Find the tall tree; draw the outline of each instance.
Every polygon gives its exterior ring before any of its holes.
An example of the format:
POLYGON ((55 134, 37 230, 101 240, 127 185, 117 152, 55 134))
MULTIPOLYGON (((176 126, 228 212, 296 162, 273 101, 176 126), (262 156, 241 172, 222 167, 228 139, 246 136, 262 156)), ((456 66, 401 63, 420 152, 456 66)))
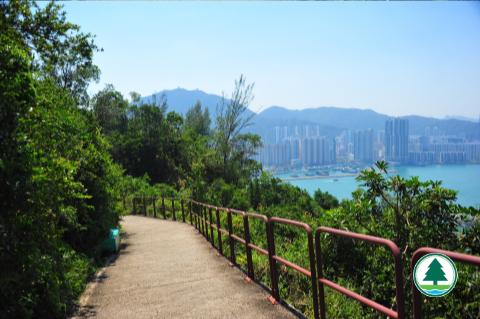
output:
POLYGON ((237 174, 249 174, 259 168, 251 158, 255 154, 256 150, 261 144, 260 138, 256 135, 242 133, 243 130, 252 124, 253 113, 248 113, 248 108, 253 98, 253 92, 254 84, 247 84, 245 76, 241 75, 239 79, 235 81, 235 86, 230 100, 224 96, 217 108, 216 129, 214 139, 214 143, 217 151, 220 157, 221 162, 223 177, 227 182, 236 182, 240 176, 237 174))
POLYGON ((125 168, 128 174, 137 177, 143 176, 145 173, 149 176, 152 183, 165 182, 177 184, 180 178, 185 173, 185 167, 188 163, 185 151, 186 146, 182 138, 182 129, 183 121, 182 117, 174 112, 170 112, 165 115, 166 104, 159 106, 146 104, 141 106, 131 105, 128 112, 127 124, 127 128, 124 134, 113 135, 111 140, 112 146, 112 154, 115 160, 125 168))
POLYGON ((185 118, 185 127, 191 129, 195 132, 200 135, 205 135, 203 136, 209 135, 210 131, 210 127, 211 121, 208 108, 206 107, 202 112, 202 106, 200 101, 197 101, 194 106, 187 111, 185 118))
POLYGON ((91 104, 94 115, 105 134, 110 135, 114 132, 125 133, 127 126, 127 115, 128 101, 124 99, 121 93, 115 90, 114 86, 110 84, 93 96, 91 104))
POLYGON ((2 23, 9 26, 15 33, 17 37, 29 50, 33 58, 31 62, 35 70, 43 77, 52 77, 58 86, 68 90, 79 105, 86 105, 88 101, 87 89, 90 82, 99 78, 100 72, 99 68, 93 64, 93 54, 100 49, 95 44, 92 34, 80 32, 80 27, 66 20, 66 14, 62 6, 52 1, 43 7, 30 0, 18 0, 14 1, 0 1, 0 12, 2 23))

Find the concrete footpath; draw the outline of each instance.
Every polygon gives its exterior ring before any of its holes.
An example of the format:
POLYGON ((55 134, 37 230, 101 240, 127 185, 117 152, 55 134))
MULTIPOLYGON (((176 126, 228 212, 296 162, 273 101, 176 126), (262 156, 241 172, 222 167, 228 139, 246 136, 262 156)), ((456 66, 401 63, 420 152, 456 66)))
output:
POLYGON ((89 285, 80 302, 81 306, 75 318, 244 318, 295 318, 295 316, 280 305, 273 305, 266 300, 268 293, 254 283, 244 283, 244 274, 237 269, 230 267, 226 259, 217 255, 215 250, 193 227, 183 223, 135 216, 125 216, 122 224, 126 235, 122 239, 122 249, 117 259, 104 269, 93 284, 89 285))

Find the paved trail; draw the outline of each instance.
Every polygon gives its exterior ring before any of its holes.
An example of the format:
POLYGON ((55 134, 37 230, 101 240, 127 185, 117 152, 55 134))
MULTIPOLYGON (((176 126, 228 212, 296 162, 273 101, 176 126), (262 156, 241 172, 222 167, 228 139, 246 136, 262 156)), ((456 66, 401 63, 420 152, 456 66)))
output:
POLYGON ((253 283, 248 284, 243 281, 244 275, 238 270, 229 266, 225 258, 217 256, 216 252, 206 240, 192 227, 183 223, 135 216, 124 217, 123 226, 127 236, 121 240, 126 247, 121 251, 119 256, 104 272, 97 281, 96 285, 82 297, 84 305, 76 317, 115 318, 296 318, 280 305, 273 306, 266 299, 268 293, 253 283))

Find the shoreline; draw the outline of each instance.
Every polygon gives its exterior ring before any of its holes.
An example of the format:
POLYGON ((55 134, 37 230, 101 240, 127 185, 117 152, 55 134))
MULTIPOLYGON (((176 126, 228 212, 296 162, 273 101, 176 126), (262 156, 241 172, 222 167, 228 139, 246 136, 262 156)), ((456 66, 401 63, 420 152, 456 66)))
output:
POLYGON ((348 177, 355 177, 359 175, 358 173, 347 173, 349 174, 333 175, 324 176, 326 175, 305 176, 293 177, 279 178, 283 181, 305 180, 318 179, 332 179, 348 177))

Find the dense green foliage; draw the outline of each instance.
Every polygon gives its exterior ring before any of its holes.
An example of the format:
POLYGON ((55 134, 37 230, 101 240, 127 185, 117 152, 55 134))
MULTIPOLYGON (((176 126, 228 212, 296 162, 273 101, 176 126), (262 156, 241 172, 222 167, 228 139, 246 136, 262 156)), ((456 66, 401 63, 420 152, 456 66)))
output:
POLYGON ((42 9, 24 1, 0 3, 0 123, 0 241, 0 318, 20 318, 39 317, 47 318, 64 317, 71 310, 87 279, 94 269, 90 258, 100 256, 95 247, 107 236, 109 228, 117 224, 118 216, 115 207, 118 201, 117 186, 123 172, 111 159, 106 140, 92 123, 93 116, 77 107, 84 96, 85 83, 91 79, 91 73, 83 68, 90 68, 93 49, 88 35, 80 34, 77 27, 66 22, 57 5, 49 4, 42 9), (60 73, 69 69, 73 74, 60 73))
POLYGON ((202 106, 199 101, 185 114, 185 128, 193 130, 196 134, 201 135, 208 136, 210 132, 210 127, 211 121, 208 108, 205 108, 202 112, 202 106))
POLYGON ((339 206, 339 202, 337 198, 334 197, 334 196, 327 192, 323 192, 319 189, 315 191, 314 196, 315 201, 324 209, 328 210, 339 206))

